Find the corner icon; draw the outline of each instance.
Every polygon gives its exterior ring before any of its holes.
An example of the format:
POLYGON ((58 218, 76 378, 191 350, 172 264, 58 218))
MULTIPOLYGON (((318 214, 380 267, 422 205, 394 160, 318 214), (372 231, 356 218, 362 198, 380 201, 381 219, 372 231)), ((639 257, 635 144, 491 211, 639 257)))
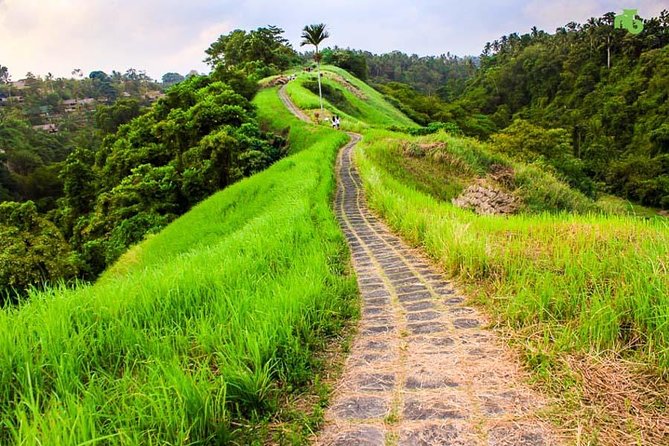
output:
POLYGON ((637 13, 637 9, 623 9, 623 13, 615 16, 614 21, 614 28, 622 28, 626 29, 631 33, 636 35, 642 32, 644 26, 642 21, 644 20, 636 19, 637 13))

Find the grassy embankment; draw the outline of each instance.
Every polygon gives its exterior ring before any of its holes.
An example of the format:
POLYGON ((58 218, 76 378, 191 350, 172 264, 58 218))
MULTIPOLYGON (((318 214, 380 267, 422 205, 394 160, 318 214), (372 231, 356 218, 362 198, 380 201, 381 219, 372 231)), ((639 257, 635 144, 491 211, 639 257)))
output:
MULTIPOLYGON (((663 218, 644 219, 629 215, 612 215, 610 211, 634 214, 640 210, 609 197, 596 203, 537 167, 515 163, 494 152, 488 144, 443 133, 420 137, 361 127, 364 138, 356 153, 370 204, 396 231, 431 255, 494 319, 495 323, 515 341, 537 381, 563 399, 563 425, 583 435, 581 440, 608 443, 666 441, 659 423, 667 422, 669 355, 669 227, 663 218), (523 214, 507 217, 479 216, 451 205, 450 200, 477 178, 486 177, 492 164, 513 167, 513 192, 524 201, 523 214), (417 157, 413 149, 423 150, 417 157)), ((309 103, 298 95, 298 103, 309 103)))
MULTIPOLYGON (((414 244, 422 246, 490 315, 516 346, 539 384, 561 401, 554 415, 563 427, 575 436, 578 444, 666 444, 669 399, 669 224, 659 217, 649 219, 586 212, 594 204, 573 191, 564 191, 559 183, 534 182, 535 187, 521 189, 519 195, 526 194, 537 205, 549 209, 573 204, 574 211, 530 213, 507 217, 481 216, 457 208, 439 196, 448 197, 452 190, 440 191, 442 185, 451 183, 433 172, 444 168, 433 164, 430 169, 413 170, 405 155, 382 138, 372 136, 363 141, 357 156, 370 205, 397 231, 414 244)), ((436 135, 427 140, 445 139, 451 148, 458 147, 458 140, 446 135, 436 135)), ((522 180, 523 168, 518 168, 517 179, 522 180)))
MULTIPOLYGON (((669 370, 669 285, 665 263, 669 258, 669 228, 663 218, 641 219, 628 216, 607 215, 599 205, 537 167, 512 162, 484 143, 443 133, 419 137, 367 127, 358 154, 372 206, 384 215, 390 224, 438 258, 450 273, 486 292, 493 309, 514 327, 543 325, 553 349, 622 350, 632 347, 636 355, 664 370, 669 370), (484 177, 493 164, 513 167, 514 192, 522 199, 524 214, 504 218, 479 216, 456 208, 449 201, 475 179, 484 177), (428 152, 419 156, 408 155, 412 145, 428 152)), ((313 94, 294 88, 289 91, 299 104, 313 104, 313 94)), ((352 105, 360 107, 362 101, 351 96, 352 105)))
MULTIPOLYGON (((418 127, 412 121, 386 101, 380 93, 345 71, 334 66, 325 66, 321 68, 323 73, 322 86, 324 93, 324 99, 325 117, 337 113, 341 118, 341 128, 348 131, 360 132, 373 127, 382 128, 394 126, 418 127), (347 84, 341 83, 344 78, 347 84)), ((318 96, 303 86, 312 80, 312 87, 317 93, 316 76, 301 73, 297 81, 291 82, 287 85, 286 90, 294 103, 312 117, 318 114, 322 120, 318 96)))
POLYGON ((239 182, 199 204, 160 233, 130 250, 92 286, 33 293, 24 304, 0 310, 0 444, 43 445, 104 444, 217 444, 249 436, 249 427, 268 419, 286 395, 312 381, 317 370, 314 354, 355 312, 355 282, 347 272, 348 252, 330 207, 334 186, 333 166, 337 150, 348 137, 328 129, 308 127, 286 114, 273 90, 265 90, 255 99, 261 118, 283 127, 291 126, 290 137, 294 154, 259 174, 239 182))

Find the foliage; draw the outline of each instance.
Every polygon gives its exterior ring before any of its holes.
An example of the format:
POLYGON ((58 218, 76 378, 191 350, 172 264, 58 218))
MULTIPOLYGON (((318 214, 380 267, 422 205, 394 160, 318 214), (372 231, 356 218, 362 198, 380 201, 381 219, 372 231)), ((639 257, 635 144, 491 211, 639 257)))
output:
POLYGON ((326 25, 322 23, 319 24, 314 24, 305 26, 302 31, 301 38, 303 39, 300 44, 302 46, 309 45, 313 45, 316 49, 316 55, 315 57, 318 62, 320 59, 318 48, 323 41, 329 37, 329 33, 326 29, 326 25))
MULTIPOLYGON (((667 153, 666 123, 669 118, 668 84, 669 74, 669 12, 663 11, 660 16, 645 20, 643 33, 636 35, 612 27, 614 13, 608 13, 600 18, 591 18, 585 24, 569 23, 552 35, 534 28, 531 33, 520 35, 513 33, 486 45, 481 58, 481 67, 457 101, 449 106, 451 111, 470 115, 483 114, 496 124, 481 136, 487 136, 511 124, 511 133, 521 129, 515 123, 518 118, 529 121, 532 125, 563 132, 569 143, 563 145, 563 153, 557 154, 563 160, 550 162, 574 184, 583 190, 590 189, 581 176, 581 171, 609 191, 648 205, 666 207, 669 202, 669 169, 663 155, 667 153)), ((457 121, 467 134, 468 128, 457 121)), ((507 132, 499 136, 503 139, 509 136, 507 132)))
POLYGON ((115 133, 121 125, 126 123, 140 115, 141 109, 139 101, 132 98, 124 98, 118 100, 111 105, 100 105, 95 111, 94 116, 96 127, 105 133, 115 133))
POLYGON ((319 100, 321 111, 324 111, 323 101, 320 64, 322 55, 319 52, 319 46, 323 41, 329 37, 329 33, 326 29, 326 25, 322 23, 318 24, 315 24, 304 26, 301 36, 302 40, 300 43, 301 46, 309 45, 313 45, 315 49, 314 58, 317 63, 317 80, 319 100))
POLYGON ((237 29, 228 34, 222 35, 205 51, 208 56, 206 60, 214 69, 221 64, 226 70, 235 69, 241 70, 246 74, 255 74, 257 80, 286 69, 296 60, 296 54, 286 39, 282 37, 284 30, 274 26, 259 28, 249 32, 237 29))
POLYGON ((33 200, 40 210, 47 210, 54 207, 56 198, 62 194, 62 185, 58 177, 58 164, 64 160, 69 150, 67 146, 68 140, 67 135, 59 134, 54 135, 39 131, 35 131, 20 114, 12 113, 0 121, 0 190, 4 190, 4 200, 13 200, 22 201, 33 200))
POLYGON ((0 84, 4 84, 8 83, 11 77, 9 73, 9 71, 8 67, 1 65, 0 66, 0 84))
POLYGON ((410 129, 392 128, 393 133, 382 131, 367 132, 368 139, 366 155, 378 166, 403 183, 441 200, 448 202, 460 195, 466 187, 483 178, 493 182, 496 186, 518 197, 521 203, 521 211, 531 214, 544 212, 584 214, 604 211, 591 199, 559 179, 548 165, 535 163, 529 164, 516 161, 499 151, 494 145, 446 131, 439 125, 410 129), (492 179, 496 170, 500 168, 509 172, 509 176, 502 183, 492 179))
POLYGON ((352 51, 352 55, 361 56, 366 60, 370 80, 376 84, 395 83, 406 84, 423 94, 430 95, 436 94, 439 98, 445 101, 451 101, 460 95, 465 88, 466 81, 474 75, 478 64, 478 58, 472 57, 459 57, 449 53, 436 56, 427 56, 421 57, 415 54, 409 55, 398 51, 382 54, 374 54, 369 51, 352 51))
POLYGON ((327 48, 322 51, 322 62, 325 64, 333 65, 343 69, 352 74, 362 81, 367 81, 368 73, 367 61, 363 55, 351 50, 343 50, 336 47, 333 49, 327 48))
POLYGON ((184 76, 178 73, 172 72, 167 72, 169 73, 165 73, 162 77, 162 81, 164 85, 169 86, 173 85, 180 82, 184 80, 185 78, 184 76))
MULTIPOLYGON (((348 101, 343 91, 327 83, 322 85, 321 86, 323 97, 331 104, 339 110, 351 116, 359 116, 361 111, 348 101)), ((310 79, 302 82, 302 86, 318 96, 319 93, 319 86, 317 81, 310 79)))
MULTIPOLYGON (((157 232, 177 216, 214 192, 263 169, 284 155, 281 139, 269 139, 258 129, 252 104, 226 84, 207 77, 193 76, 168 90, 167 95, 145 113, 119 128, 117 133, 108 137, 94 158, 73 156, 68 162, 64 177, 66 184, 62 221, 72 224, 72 243, 81 253, 88 266, 88 276, 93 277, 110 264, 128 247, 140 241, 146 234, 157 232), (101 177, 94 190, 82 178, 97 176, 101 177)), ((122 103, 117 109, 124 110, 122 103)))
MULTIPOLYGON (((18 110, 5 114, 0 122, 1 149, 0 160, 0 198, 7 200, 34 200, 41 212, 46 212, 79 255, 81 277, 93 279, 130 246, 142 240, 145 235, 157 232, 196 203, 222 188, 265 168, 285 155, 284 140, 260 131, 255 120, 255 109, 249 101, 257 91, 257 84, 239 71, 217 70, 212 77, 192 76, 170 88, 165 97, 149 108, 142 108, 140 101, 132 97, 122 98, 110 105, 99 105, 93 114, 96 128, 64 129, 55 134, 33 129, 18 110)), ((88 77, 93 82, 106 82, 111 78, 98 70, 88 77)), ((142 80, 143 73, 130 72, 128 76, 142 80)))
POLYGON ((6 297, 30 286, 40 286, 46 283, 73 278, 77 272, 77 261, 69 246, 56 226, 39 214, 34 202, 28 201, 23 203, 9 202, 0 203, 0 244, 2 248, 0 255, 0 306, 4 303, 6 297))
POLYGON ((583 168, 583 162, 574 156, 570 136, 565 129, 553 129, 547 130, 520 119, 516 119, 512 124, 502 131, 494 135, 491 141, 494 148, 499 151, 520 160, 530 163, 548 164, 558 172, 563 180, 590 196, 594 196, 594 183, 585 174, 583 168))

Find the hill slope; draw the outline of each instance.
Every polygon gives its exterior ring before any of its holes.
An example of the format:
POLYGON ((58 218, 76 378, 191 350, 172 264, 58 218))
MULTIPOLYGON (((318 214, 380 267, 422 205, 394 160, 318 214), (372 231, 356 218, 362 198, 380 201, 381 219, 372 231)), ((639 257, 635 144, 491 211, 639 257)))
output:
MULTIPOLYGON (((515 342, 538 381, 562 401, 561 425, 580 430, 590 441, 608 444, 630 443, 642 438, 651 445, 666 442, 669 432, 656 426, 669 421, 663 409, 669 402, 669 388, 666 379, 669 368, 669 274, 665 265, 669 254, 669 226, 663 217, 635 218, 636 208, 627 208, 609 197, 605 203, 595 202, 557 179, 549 167, 538 164, 530 165, 511 161, 489 144, 440 132, 422 137, 359 125, 364 136, 355 153, 370 205, 391 227, 432 256, 494 317, 495 324, 515 342), (496 181, 491 177, 495 164, 510 169, 512 174, 498 183, 523 201, 520 214, 502 217, 478 215, 458 208, 450 202, 464 187, 480 180, 496 181)), ((407 133, 422 133, 408 128, 407 133)))
MULTIPOLYGON (((202 202, 158 234, 131 249, 93 285, 34 293, 26 304, 0 312, 0 443, 74 444, 105 440, 113 444, 179 443, 201 444, 251 440, 254 431, 234 428, 252 425, 275 414, 283 397, 311 381, 318 370, 313 354, 355 314, 355 284, 348 272, 348 253, 331 209, 335 154, 349 137, 326 127, 303 124, 287 114, 274 89, 265 89, 254 100, 263 124, 288 135, 292 155, 202 202)), ((493 314, 498 325, 520 339, 526 362, 553 391, 591 389, 583 376, 563 365, 576 355, 614 353, 613 360, 628 356, 649 365, 652 375, 669 369, 669 281, 666 266, 669 229, 663 221, 587 214, 601 207, 539 167, 512 163, 488 145, 442 132, 424 136, 410 135, 423 132, 379 94, 343 71, 325 68, 324 84, 330 87, 328 109, 343 116, 343 127, 363 132, 364 139, 356 155, 371 207, 405 238, 421 246, 493 314), (521 186, 509 191, 525 201, 524 214, 507 217, 479 216, 451 205, 450 200, 469 184, 488 175, 494 163, 513 168, 521 186)), ((656 400, 641 399, 641 405, 622 415, 630 437, 650 432, 642 417, 659 407, 656 400)), ((307 74, 287 86, 290 96, 315 117, 319 107, 307 74)), ((597 418, 597 414, 576 412, 566 423, 575 422, 577 416, 597 418)), ((620 389, 620 399, 639 396, 620 389)))
MULTIPOLYGON (((253 431, 238 432, 233 422, 241 419, 262 420, 275 411, 279 400, 292 388, 310 382, 316 370, 313 354, 328 337, 338 333, 354 310, 355 284, 346 271, 348 253, 329 205, 334 186, 333 165, 337 150, 348 138, 329 129, 308 129, 284 113, 276 121, 290 126, 294 153, 263 172, 236 184, 202 202, 157 235, 130 250, 95 285, 33 293, 25 304, 0 311, 0 444, 78 444, 103 440, 113 444, 199 444, 222 443, 253 431)), ((276 113, 276 90, 262 91, 255 100, 265 115, 276 113)))

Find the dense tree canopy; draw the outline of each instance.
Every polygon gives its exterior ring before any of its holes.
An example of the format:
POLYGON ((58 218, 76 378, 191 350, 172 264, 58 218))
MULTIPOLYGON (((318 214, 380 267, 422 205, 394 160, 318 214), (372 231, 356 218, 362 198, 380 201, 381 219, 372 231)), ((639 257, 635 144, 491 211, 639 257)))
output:
POLYGON ((0 203, 0 245, 2 249, 0 253, 0 305, 3 304, 8 292, 14 289, 20 290, 32 285, 37 286, 50 281, 73 278, 77 272, 76 258, 58 228, 51 222, 38 213, 37 209, 31 201, 22 203, 10 202, 0 203))
POLYGON ((478 68, 470 61, 447 57, 444 65, 434 58, 425 59, 393 53, 368 60, 371 79, 382 82, 377 87, 417 122, 424 124, 434 121, 455 123, 465 134, 487 138, 499 131, 495 141, 500 149, 528 160, 544 161, 573 185, 590 194, 596 189, 612 192, 647 205, 669 208, 669 13, 665 11, 658 17, 645 20, 643 32, 636 34, 613 27, 614 13, 588 20, 585 24, 570 23, 550 34, 535 28, 523 35, 513 33, 485 45, 478 68), (442 78, 426 67, 449 67, 454 77, 442 78), (424 77, 414 78, 409 73, 424 72, 424 77), (417 79, 429 79, 428 73, 436 74, 434 82, 417 79))
MULTIPOLYGON (((158 230, 205 197, 245 176, 263 169, 283 155, 281 141, 273 139, 259 130, 251 103, 227 84, 202 76, 193 76, 171 88, 166 96, 145 113, 120 126, 116 133, 107 137, 95 155, 83 150, 73 152, 67 160, 63 175, 65 194, 59 218, 74 247, 81 253, 92 275, 114 260, 129 246, 141 240, 146 233, 158 230)), ((98 116, 109 116, 108 110, 101 110, 98 116)), ((123 103, 114 107, 124 111, 123 103)))
POLYGON ((173 85, 182 81, 186 78, 185 77, 178 73, 172 72, 167 72, 169 73, 165 73, 162 77, 162 81, 164 85, 169 86, 173 85))
POLYGON ((569 137, 571 145, 561 147, 582 162, 584 172, 611 191, 649 205, 669 207, 669 166, 666 125, 669 120, 669 13, 665 11, 658 17, 645 20, 643 31, 637 35, 613 27, 614 13, 609 13, 598 19, 594 18, 584 24, 570 23, 550 35, 536 29, 525 35, 511 34, 487 45, 481 58, 481 67, 456 105, 472 113, 481 113, 490 116, 498 130, 508 126, 519 117, 546 128, 561 128, 569 137))
POLYGON ((221 66, 227 70, 241 70, 248 74, 255 74, 259 77, 270 75, 287 68, 296 61, 297 55, 283 35, 284 31, 274 26, 261 27, 251 31, 235 30, 228 34, 222 35, 206 50, 207 57, 205 61, 213 67, 221 66))
POLYGON ((322 62, 325 64, 329 64, 337 66, 346 70, 365 82, 368 78, 368 69, 367 62, 364 56, 358 52, 350 50, 343 50, 336 47, 333 49, 327 48, 322 51, 322 62))
MULTIPOLYGON (((285 154, 283 138, 261 132, 255 119, 255 111, 250 101, 257 89, 256 83, 239 71, 222 69, 209 76, 191 76, 170 88, 164 97, 148 108, 142 107, 138 98, 126 97, 107 105, 98 105, 86 120, 94 126, 87 125, 73 132, 50 133, 33 129, 20 108, 0 108, 0 200, 6 201, 0 209, 0 239, 8 247, 0 261, 0 292, 73 276, 93 278, 130 246, 139 241, 148 233, 157 231, 211 193, 264 168, 285 154), (20 225, 16 215, 23 215, 32 226, 20 225)), ((109 82, 113 78, 98 70, 81 82, 109 82)), ((130 72, 127 76, 140 78, 142 73, 130 72)))

